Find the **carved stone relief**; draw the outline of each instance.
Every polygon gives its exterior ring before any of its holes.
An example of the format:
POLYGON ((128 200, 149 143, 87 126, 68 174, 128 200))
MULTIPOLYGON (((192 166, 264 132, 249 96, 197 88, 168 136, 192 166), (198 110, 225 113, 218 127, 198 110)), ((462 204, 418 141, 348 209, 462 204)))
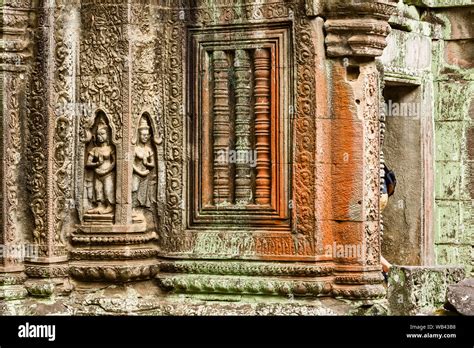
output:
POLYGON ((80 280, 121 282, 148 279, 156 275, 156 242, 159 221, 156 207, 159 160, 158 146, 161 142, 160 98, 156 98, 158 84, 155 80, 156 71, 149 63, 154 60, 153 42, 155 35, 151 34, 146 24, 150 9, 147 5, 142 14, 127 1, 119 2, 85 1, 82 5, 81 19, 82 25, 80 65, 81 77, 80 101, 95 111, 82 113, 79 128, 80 144, 78 156, 76 176, 81 185, 76 192, 80 203, 78 209, 81 222, 73 233, 71 239, 73 247, 70 254, 72 276, 80 280), (123 265, 116 265, 120 260, 128 262, 123 265), (140 21, 140 26, 133 26, 140 21))
POLYGON ((97 221, 113 221, 113 217, 116 200, 116 185, 115 176, 117 163, 115 146, 110 142, 111 132, 106 115, 102 112, 98 112, 94 125, 89 132, 90 138, 86 147, 85 162, 84 196, 87 198, 87 202, 85 220, 90 222, 97 221))
MULTIPOLYGON (((189 81, 183 81, 181 73, 173 76, 176 66, 169 70, 177 86, 172 88, 173 92, 182 90, 184 84, 204 93, 193 99, 208 98, 211 106, 206 110, 205 102, 202 110, 196 113, 191 107, 188 112, 197 119, 202 111, 203 119, 207 116, 220 127, 213 129, 214 142, 202 143, 202 153, 191 155, 193 166, 181 169, 181 150, 177 148, 166 152, 173 161, 167 167, 168 175, 175 177, 167 179, 168 195, 164 226, 166 230, 161 252, 165 255, 190 255, 201 257, 199 243, 207 238, 241 248, 246 258, 256 258, 262 252, 269 256, 278 254, 280 250, 288 250, 284 257, 310 257, 314 249, 314 211, 310 205, 314 202, 314 170, 315 132, 312 114, 315 109, 314 100, 314 78, 310 71, 314 65, 314 49, 311 37, 305 34, 309 29, 309 22, 304 16, 304 2, 285 4, 277 1, 258 4, 243 4, 232 6, 220 2, 215 11, 198 2, 191 9, 171 13, 174 25, 173 38, 169 50, 173 63, 184 58, 181 50, 186 34, 182 21, 193 24, 193 28, 187 35, 197 44, 193 47, 204 47, 201 52, 208 50, 208 58, 194 50, 199 56, 199 66, 187 65, 197 76, 189 81), (271 121, 272 147, 268 149, 267 106, 263 102, 266 93, 265 76, 258 71, 258 81, 250 82, 258 88, 250 93, 250 97, 258 96, 260 105, 256 104, 257 110, 241 105, 247 92, 240 86, 246 78, 254 79, 255 73, 246 76, 246 57, 256 69, 264 71, 267 57, 253 54, 259 48, 264 48, 261 53, 271 52, 271 70, 278 66, 288 67, 285 76, 272 75, 283 84, 292 82, 292 76, 298 76, 296 85, 289 85, 278 96, 271 94, 270 114, 273 118, 279 111, 282 115, 271 121), (229 165, 232 180, 227 182, 222 163, 216 163, 215 151, 229 149, 238 155, 245 147, 247 129, 244 122, 250 125, 251 136, 258 137, 257 168, 250 168, 250 190, 245 187, 248 183, 248 170, 238 160, 234 167, 229 165), (225 88, 225 83, 217 83, 226 76, 221 73, 216 74, 214 67, 221 69, 234 84, 230 84, 231 98, 235 98, 235 108, 225 109, 227 95, 213 93, 225 88), (218 225, 218 220, 232 229, 238 219, 245 219, 246 236, 241 235, 240 241, 233 233, 228 233, 218 225), (251 192, 250 203, 256 203, 256 191, 252 192, 252 185, 258 188, 260 198, 254 212, 249 211, 250 205, 241 205, 250 198, 241 198, 241 194, 251 192), (279 20, 285 23, 280 25, 278 34, 272 34, 272 29, 260 28, 258 24, 272 19, 277 29, 279 20), (283 29, 289 20, 293 23, 298 40, 291 47, 292 37, 283 29), (186 213, 179 207, 187 200, 183 194, 186 190, 195 196, 186 213), (191 225, 202 224, 205 230, 201 231, 191 229, 183 231, 183 218, 191 221, 191 225), (206 36, 219 35, 219 31, 225 33, 221 43, 206 44, 206 36), (243 20, 255 24, 247 33, 238 26, 243 20), (186 186, 179 184, 180 177, 187 172, 194 179, 185 179, 186 186), (258 118, 258 134, 253 131, 254 113, 258 118), (228 136, 233 139, 228 146, 219 142, 228 136), (272 228, 276 230, 288 230, 286 234, 272 234, 272 228), (205 87, 206 81, 216 81, 210 89, 205 87), (289 146, 289 139, 295 137, 296 147, 289 146), (247 250, 242 240, 252 239, 247 250), (283 135, 278 146, 276 140, 276 134, 283 135), (238 39, 247 36, 247 42, 240 44, 238 39), (280 120, 280 134, 276 128, 276 120, 280 120), (236 197, 221 198, 227 196, 227 190, 236 197), (174 39, 182 44, 174 48, 174 39), (269 159, 273 164, 269 173, 268 168, 269 159), (199 166, 200 158, 208 159, 199 166), (219 235, 213 236, 212 230, 219 231, 219 235), (291 194, 290 187, 299 187, 291 194), (234 209, 231 215, 223 213, 234 209), (290 58, 297 57, 293 65, 290 58), (260 234, 251 229, 261 229, 260 234), (216 102, 221 103, 224 107, 216 106, 216 102), (294 53, 286 52, 294 47, 294 53), (224 116, 229 112, 229 121, 224 116), (211 171, 216 164, 217 171, 211 171), (289 163, 294 164, 284 170, 289 163), (269 202, 269 208, 263 208, 269 202), (204 80, 204 85, 197 87, 204 80)), ((176 129, 183 129, 183 119, 176 119, 169 131, 170 139, 164 138, 166 150, 183 141, 176 133, 176 129)), ((174 107, 180 95, 173 93, 171 113, 178 109, 174 107)), ((213 253, 214 257, 224 258, 228 251, 213 253)), ((194 126, 194 132, 204 129, 194 126)))
MULTIPOLYGON (((326 21, 329 64, 316 64, 318 42, 312 32, 314 24, 308 15, 307 1, 247 1, 236 4, 229 0, 203 1, 166 1, 151 2, 86 0, 69 2, 59 1, 51 8, 43 4, 38 13, 33 75, 28 87, 27 148, 26 157, 30 164, 28 183, 32 223, 31 240, 40 247, 43 265, 27 264, 27 274, 31 277, 71 276, 77 280, 123 282, 158 278, 163 289, 218 293, 224 290, 236 293, 322 295, 375 298, 381 294, 377 272, 379 252, 378 174, 370 169, 379 163, 377 73, 362 73, 364 102, 360 107, 364 118, 358 126, 363 138, 350 152, 364 157, 358 168, 365 181, 354 179, 361 187, 355 193, 358 215, 349 217, 355 229, 334 229, 335 221, 321 222, 315 212, 317 176, 317 143, 328 147, 324 149, 332 153, 331 143, 316 140, 318 87, 315 69, 345 74, 338 56, 365 57, 362 65, 381 51, 388 29, 382 16, 377 16, 372 33, 361 19, 347 22, 337 16, 326 21), (351 264, 318 254, 315 248, 335 232, 344 241, 344 232, 366 244, 364 261, 351 264), (65 263, 67 250, 67 265, 50 265, 56 256, 65 263), (220 266, 222 260, 237 259, 234 263, 220 266), (279 277, 300 277, 292 280, 270 279, 279 277), (65 243, 66 230, 71 244, 65 243), (238 275, 247 276, 240 284, 238 275), (159 266, 159 258, 168 259, 159 266), (79 111, 70 105, 80 104, 79 111), (357 36, 348 33, 355 28, 357 36)), ((21 153, 19 95, 12 93, 6 103, 9 110, 4 172, 7 191, 4 224, 13 228, 1 236, 11 243, 17 236, 15 224, 17 161, 21 153)), ((331 97, 335 105, 347 106, 348 93, 338 90, 331 97)), ((16 75, 6 79, 14 92, 22 82, 16 75)), ((361 10, 366 15, 386 6, 372 7, 364 3, 361 10)), ((329 170, 334 182, 327 184, 336 189, 341 176, 329 170)), ((333 128, 337 130, 339 120, 327 120, 333 128)))
POLYGON ((138 131, 137 138, 135 145, 133 164, 132 194, 133 216, 133 221, 143 221, 145 217, 141 209, 150 209, 156 201, 156 184, 157 180, 156 173, 156 155, 153 142, 153 131, 150 125, 149 116, 145 114, 140 119, 138 126, 138 131))

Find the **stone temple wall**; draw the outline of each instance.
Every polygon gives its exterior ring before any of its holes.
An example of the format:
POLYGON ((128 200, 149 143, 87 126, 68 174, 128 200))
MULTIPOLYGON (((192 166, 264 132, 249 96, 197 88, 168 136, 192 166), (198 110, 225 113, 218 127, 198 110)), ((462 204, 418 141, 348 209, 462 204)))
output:
POLYGON ((385 78, 386 128, 384 150, 385 160, 397 174, 399 181, 397 190, 384 213, 384 234, 382 249, 389 261, 402 265, 464 265, 468 274, 472 271, 473 253, 472 190, 471 161, 470 153, 472 108, 472 62, 473 54, 472 15, 473 7, 470 2, 424 2, 407 1, 398 4, 398 14, 390 19, 392 30, 387 40, 388 46, 380 60, 384 64, 385 78))
POLYGON ((472 277, 474 273, 474 191, 473 187, 474 159, 474 62, 474 30, 472 20, 474 13, 473 5, 462 8, 437 8, 434 12, 441 19, 445 26, 438 44, 435 86, 437 93, 435 120, 436 153, 435 151, 437 177, 436 196, 436 262, 440 264, 463 264, 472 277))
MULTIPOLYGON (((7 0, 1 10, 3 35, 0 56, 2 111, 0 226, 0 296, 5 313, 89 313, 144 311, 157 314, 183 314, 204 309, 186 305, 186 300, 256 298, 256 304, 288 297, 300 300, 287 311, 308 314, 340 313, 330 308, 338 298, 371 305, 387 296, 380 264, 382 223, 380 205, 384 131, 383 90, 386 75, 396 84, 402 81, 395 68, 391 75, 380 62, 397 8, 395 1, 237 0, 72 0, 7 0)), ((421 79, 431 87, 423 90, 422 97, 431 101, 434 81, 430 59, 420 63, 421 79)), ((272 305, 247 312, 275 311, 272 305)), ((429 25, 421 23, 418 29, 421 36, 429 25)), ((413 258, 423 258, 429 248, 413 258)))

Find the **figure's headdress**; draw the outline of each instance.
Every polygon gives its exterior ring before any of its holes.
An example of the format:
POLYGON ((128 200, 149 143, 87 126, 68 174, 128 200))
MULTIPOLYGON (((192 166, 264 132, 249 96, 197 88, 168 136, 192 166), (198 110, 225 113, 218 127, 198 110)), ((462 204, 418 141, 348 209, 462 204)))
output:
POLYGON ((150 128, 146 119, 147 118, 142 117, 140 121, 138 129, 140 130, 145 129, 149 130, 150 128))
POLYGON ((98 123, 97 126, 97 130, 105 129, 108 130, 108 128, 107 124, 104 119, 101 118, 98 123))

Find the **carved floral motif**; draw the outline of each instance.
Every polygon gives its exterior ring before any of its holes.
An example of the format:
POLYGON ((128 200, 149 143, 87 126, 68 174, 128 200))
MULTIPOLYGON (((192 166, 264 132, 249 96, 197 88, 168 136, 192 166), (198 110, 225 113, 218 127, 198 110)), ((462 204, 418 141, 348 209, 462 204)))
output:
MULTIPOLYGON (((123 85, 125 64, 128 50, 122 26, 126 21, 122 4, 116 4, 95 1, 82 4, 81 13, 81 22, 83 37, 81 41, 81 63, 80 68, 81 76, 80 103, 92 105, 96 109, 103 109, 106 113, 111 115, 114 132, 114 141, 118 141, 122 136, 122 127, 123 123, 122 112, 123 85)), ((83 115, 81 122, 81 134, 86 135, 86 128, 94 121, 92 115, 83 115)))
MULTIPOLYGON (((31 201, 30 206, 33 214, 34 222, 33 241, 39 245, 47 245, 47 181, 46 177, 47 173, 47 155, 44 150, 48 147, 46 138, 48 126, 47 114, 46 83, 46 77, 48 66, 47 57, 46 53, 48 48, 43 45, 48 34, 47 29, 42 29, 37 31, 35 36, 36 46, 36 60, 33 65, 32 74, 32 78, 28 92, 28 108, 29 114, 27 126, 29 133, 28 138, 27 159, 30 164, 28 174, 28 188, 30 192, 31 201)), ((39 17, 44 16, 44 12, 40 12, 39 17)))

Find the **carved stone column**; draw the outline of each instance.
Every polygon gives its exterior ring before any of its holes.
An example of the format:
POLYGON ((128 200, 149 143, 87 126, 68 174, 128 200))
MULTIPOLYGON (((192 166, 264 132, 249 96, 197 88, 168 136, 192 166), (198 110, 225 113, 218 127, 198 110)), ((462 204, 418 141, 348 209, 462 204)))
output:
POLYGON ((22 298, 27 292, 22 285, 25 279, 23 259, 25 248, 18 216, 19 204, 19 183, 21 152, 21 119, 25 107, 24 102, 26 82, 29 74, 28 61, 30 55, 29 46, 29 34, 28 30, 31 0, 8 0, 3 2, 0 11, 0 96, 1 100, 0 119, 0 182, 1 186, 0 195, 0 299, 22 298))
POLYGON ((26 272, 29 277, 27 287, 30 294, 41 296, 51 295, 53 291, 69 291, 66 239, 68 225, 71 221, 69 213, 74 204, 72 193, 72 181, 74 143, 73 132, 75 125, 75 55, 77 51, 75 37, 77 30, 78 1, 59 1, 37 2, 35 8, 33 60, 28 99, 28 105, 26 150, 29 203, 33 219, 32 230, 27 235, 38 251, 38 255, 27 259, 26 272))
POLYGON ((380 259, 380 235, 381 225, 379 207, 380 185, 380 79, 374 58, 381 55, 386 44, 385 39, 390 30, 388 19, 395 8, 394 2, 388 1, 326 1, 323 5, 323 11, 327 18, 324 25, 326 32, 326 53, 329 59, 330 78, 333 82, 330 92, 332 115, 332 188, 333 228, 334 242, 341 246, 360 246, 361 252, 357 257, 335 255, 336 266, 333 295, 351 298, 375 298, 384 295, 385 291, 382 282, 380 259))

